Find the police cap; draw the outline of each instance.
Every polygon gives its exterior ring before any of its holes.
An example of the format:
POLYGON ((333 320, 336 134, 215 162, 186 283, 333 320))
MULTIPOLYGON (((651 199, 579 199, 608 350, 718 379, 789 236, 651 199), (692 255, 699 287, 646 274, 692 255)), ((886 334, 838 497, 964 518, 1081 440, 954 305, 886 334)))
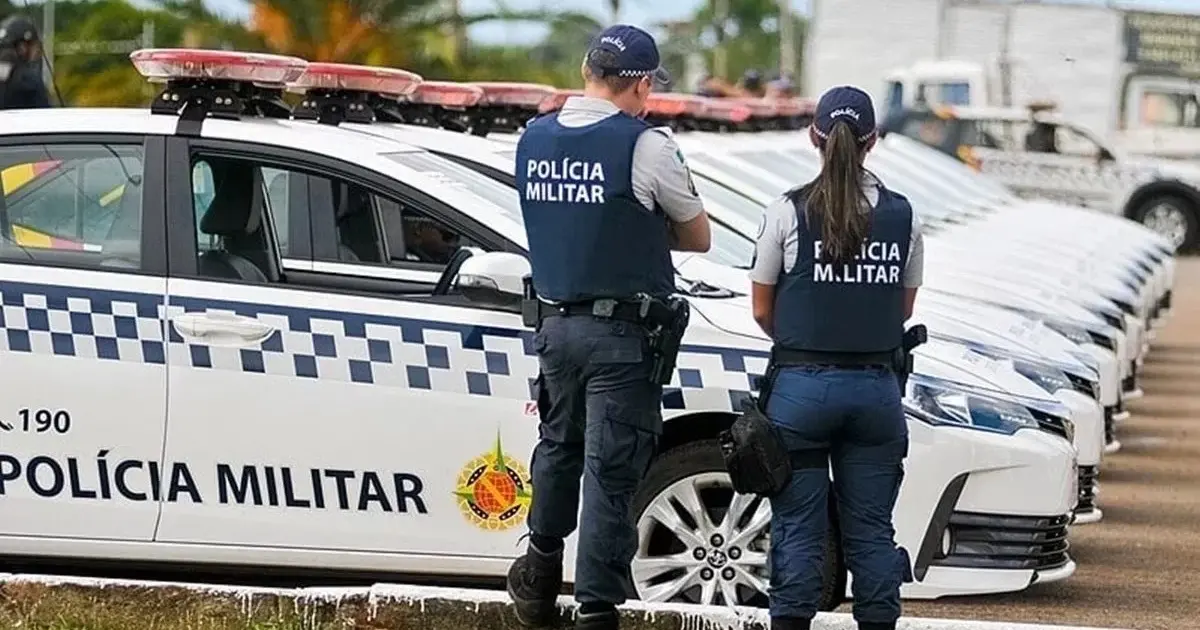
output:
POLYGON ((635 26, 621 24, 607 27, 592 40, 585 59, 588 66, 596 76, 603 77, 621 76, 626 77, 635 77, 650 76, 658 83, 663 84, 669 83, 671 79, 669 72, 660 65, 660 54, 654 39, 649 33, 635 26), (615 60, 602 62, 592 59, 597 51, 604 51, 611 54, 605 56, 615 60))
POLYGON ((17 14, 0 21, 0 47, 13 47, 20 43, 38 41, 39 37, 36 25, 31 19, 23 15, 17 14))

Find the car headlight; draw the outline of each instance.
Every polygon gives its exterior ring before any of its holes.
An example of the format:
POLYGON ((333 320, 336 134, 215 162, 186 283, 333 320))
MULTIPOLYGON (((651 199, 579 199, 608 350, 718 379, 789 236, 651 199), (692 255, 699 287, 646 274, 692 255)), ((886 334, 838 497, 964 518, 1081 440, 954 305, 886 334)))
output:
POLYGON ((1058 390, 1073 389, 1070 378, 1062 370, 1049 366, 1026 361, 1013 359, 1011 362, 1014 370, 1026 378, 1036 383, 1047 392, 1054 395, 1058 390))
POLYGON ((1010 435, 1023 428, 1039 429, 1039 423, 1026 408, 1019 404, 1002 400, 977 393, 952 389, 919 380, 910 380, 909 394, 907 407, 920 419, 931 424, 949 424, 991 431, 1010 435))

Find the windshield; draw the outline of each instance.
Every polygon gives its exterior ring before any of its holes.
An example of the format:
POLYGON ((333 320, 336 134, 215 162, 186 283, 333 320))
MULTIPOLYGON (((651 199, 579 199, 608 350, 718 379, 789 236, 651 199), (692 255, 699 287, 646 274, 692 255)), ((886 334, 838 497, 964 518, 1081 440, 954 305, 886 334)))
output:
POLYGON ((518 223, 522 223, 522 215, 516 190, 472 169, 445 158, 427 152, 406 152, 402 153, 385 154, 388 158, 443 183, 461 188, 493 204, 509 218, 518 223))
POLYGON ((697 190, 701 197, 706 203, 710 202, 723 209, 735 214, 740 218, 754 225, 761 223, 765 207, 745 196, 704 176, 693 174, 697 190))
POLYGON ((788 189, 788 183, 780 182, 777 176, 765 176, 759 173, 757 168, 746 168, 741 164, 715 159, 705 154, 697 152, 687 154, 688 161, 709 170, 718 172, 723 171, 733 175, 738 179, 757 190, 773 197, 780 195, 788 189))

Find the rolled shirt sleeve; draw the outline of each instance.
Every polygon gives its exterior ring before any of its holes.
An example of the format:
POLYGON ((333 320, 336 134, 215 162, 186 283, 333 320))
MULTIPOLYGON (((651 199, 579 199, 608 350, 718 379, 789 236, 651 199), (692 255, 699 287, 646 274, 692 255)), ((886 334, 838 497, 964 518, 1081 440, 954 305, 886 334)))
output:
POLYGON ((654 208, 655 204, 660 205, 673 223, 682 223, 693 220, 703 212, 703 202, 697 191, 682 151, 669 130, 664 128, 655 128, 641 134, 634 149, 632 183, 635 195, 646 208, 654 208))
POLYGON ((793 229, 794 205, 785 197, 781 197, 769 205, 765 210, 756 240, 754 258, 749 276, 752 282, 764 285, 775 285, 781 272, 785 269, 785 259, 786 242, 793 229))
POLYGON ((917 288, 923 285, 923 245, 922 224, 915 210, 912 214, 912 223, 909 252, 903 275, 903 287, 908 288, 917 288))

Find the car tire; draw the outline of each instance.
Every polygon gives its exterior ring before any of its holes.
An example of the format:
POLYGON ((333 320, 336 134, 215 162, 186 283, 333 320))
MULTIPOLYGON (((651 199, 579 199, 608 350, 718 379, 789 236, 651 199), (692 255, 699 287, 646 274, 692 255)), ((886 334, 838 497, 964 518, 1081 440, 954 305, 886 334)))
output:
MULTIPOLYGON (((1200 210, 1195 203, 1177 195, 1156 195, 1134 208, 1130 216, 1134 220, 1162 235, 1161 227, 1155 226, 1163 221, 1181 221, 1182 238, 1177 248, 1177 253, 1196 251, 1200 234, 1200 210), (1163 218, 1174 212, 1177 218, 1163 218)), ((1172 237, 1167 234, 1162 234, 1168 238, 1172 237)))
MULTIPOLYGON (((638 549, 634 560, 630 588, 632 597, 664 602, 658 594, 667 591, 661 584, 687 581, 687 576, 700 571, 691 581, 698 583, 664 600, 685 603, 723 603, 705 600, 705 594, 714 592, 724 594, 722 572, 726 565, 712 561, 721 552, 721 561, 733 566, 735 554, 748 562, 739 565, 738 579, 750 572, 750 553, 759 554, 767 551, 769 542, 759 535, 748 541, 749 531, 723 547, 708 544, 704 557, 697 557, 697 547, 689 547, 688 542, 695 544, 703 533, 696 520, 677 499, 682 489, 694 488, 713 522, 724 525, 724 518, 735 505, 735 498, 717 440, 703 440, 678 446, 658 456, 652 463, 634 499, 632 512, 638 528, 638 549), (671 557, 688 559, 681 554, 691 554, 692 563, 662 575, 662 583, 645 578, 653 571, 642 571, 643 562, 671 557), (667 506, 673 506, 675 522, 668 526, 653 514, 667 506), (710 586, 703 578, 705 568, 717 586, 710 586), (746 551, 735 551, 734 541, 740 543, 747 542, 746 551), (687 529, 689 542, 680 535, 683 528, 687 529)), ((831 498, 819 610, 832 611, 845 600, 847 578, 833 502, 831 498)), ((746 506, 738 520, 739 524, 762 523, 766 514, 765 525, 761 531, 769 537, 769 504, 763 499, 738 494, 736 506, 746 506)), ((734 587, 740 605, 766 608, 768 600, 765 588, 769 583, 769 559, 758 574, 762 588, 754 592, 745 585, 745 579, 734 587)))

